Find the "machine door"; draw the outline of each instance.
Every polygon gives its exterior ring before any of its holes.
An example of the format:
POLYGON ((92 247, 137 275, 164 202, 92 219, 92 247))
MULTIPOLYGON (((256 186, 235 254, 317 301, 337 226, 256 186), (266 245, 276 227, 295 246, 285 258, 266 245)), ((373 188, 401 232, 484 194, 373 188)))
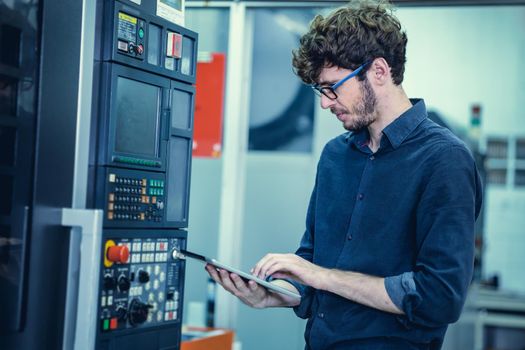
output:
POLYGON ((16 2, 10 6, 0 1, 0 76, 0 296, 0 333, 14 332, 22 330, 22 303, 25 283, 24 278, 25 264, 28 245, 29 220, 31 199, 34 147, 34 136, 37 83, 36 75, 38 66, 37 45, 37 35, 36 8, 26 3, 16 2))
POLYGON ((79 91, 80 51, 86 43, 82 42, 83 2, 78 1, 0 0, 0 298, 0 346, 1 350, 58 349, 63 347, 66 282, 70 230, 61 226, 61 209, 73 207, 76 194, 75 165, 78 161, 76 154, 78 150, 76 137, 79 91))

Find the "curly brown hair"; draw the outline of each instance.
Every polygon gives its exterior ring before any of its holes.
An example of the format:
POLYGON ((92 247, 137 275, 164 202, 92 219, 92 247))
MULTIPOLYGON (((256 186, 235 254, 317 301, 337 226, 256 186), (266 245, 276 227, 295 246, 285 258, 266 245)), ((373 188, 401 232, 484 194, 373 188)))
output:
MULTIPOLYGON (((402 83, 406 59, 406 51, 407 37, 405 32, 401 30, 401 25, 398 19, 393 15, 393 7, 385 0, 373 0, 357 1, 353 0, 347 5, 336 10, 326 17, 318 15, 311 22, 309 31, 301 37, 299 49, 293 51, 293 63, 294 71, 305 83, 310 84, 316 83, 323 67, 335 66, 354 70, 362 64, 379 57, 384 58, 391 68, 392 77, 394 84, 398 85, 402 83)), ((364 80, 366 68, 358 76, 359 80, 364 80)))

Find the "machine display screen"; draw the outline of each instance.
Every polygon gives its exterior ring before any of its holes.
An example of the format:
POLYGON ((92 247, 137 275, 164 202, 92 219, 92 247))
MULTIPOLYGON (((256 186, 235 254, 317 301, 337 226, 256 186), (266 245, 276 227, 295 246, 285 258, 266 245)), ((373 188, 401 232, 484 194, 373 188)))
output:
POLYGON ((175 10, 181 11, 182 9, 182 1, 180 0, 160 0, 160 2, 170 7, 175 10))
POLYGON ((157 157, 158 153, 161 91, 159 87, 141 82, 121 77, 118 77, 117 83, 116 102, 116 119, 115 142, 115 152, 141 156, 157 157))

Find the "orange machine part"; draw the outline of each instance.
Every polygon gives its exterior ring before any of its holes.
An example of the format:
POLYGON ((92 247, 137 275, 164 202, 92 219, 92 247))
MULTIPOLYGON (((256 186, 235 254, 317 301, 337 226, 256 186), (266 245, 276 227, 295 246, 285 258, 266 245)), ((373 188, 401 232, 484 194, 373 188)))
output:
MULTIPOLYGON (((224 330, 224 333, 211 336, 204 337, 181 342, 181 350, 211 350, 209 349, 218 350, 231 350, 233 345, 234 333, 230 330, 224 330)), ((200 330, 211 331, 215 329, 211 328, 192 328, 195 329, 200 330)))

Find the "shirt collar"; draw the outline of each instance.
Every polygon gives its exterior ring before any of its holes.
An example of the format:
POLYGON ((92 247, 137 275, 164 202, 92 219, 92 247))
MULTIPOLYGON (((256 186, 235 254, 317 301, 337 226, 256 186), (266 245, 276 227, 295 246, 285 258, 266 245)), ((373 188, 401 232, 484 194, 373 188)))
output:
MULTIPOLYGON (((427 118, 427 113, 425 103, 423 99, 409 99, 413 106, 402 114, 386 127, 383 132, 394 149, 398 148, 401 144, 415 129, 423 120, 427 118)), ((369 133, 367 128, 364 128, 356 132, 348 132, 345 136, 345 138, 348 143, 355 144, 358 149, 367 146, 369 141, 369 133)))
POLYGON ((388 139, 394 149, 398 148, 402 143, 416 128, 423 120, 427 118, 427 113, 425 104, 423 99, 411 99, 412 107, 402 114, 383 129, 383 133, 388 139))

